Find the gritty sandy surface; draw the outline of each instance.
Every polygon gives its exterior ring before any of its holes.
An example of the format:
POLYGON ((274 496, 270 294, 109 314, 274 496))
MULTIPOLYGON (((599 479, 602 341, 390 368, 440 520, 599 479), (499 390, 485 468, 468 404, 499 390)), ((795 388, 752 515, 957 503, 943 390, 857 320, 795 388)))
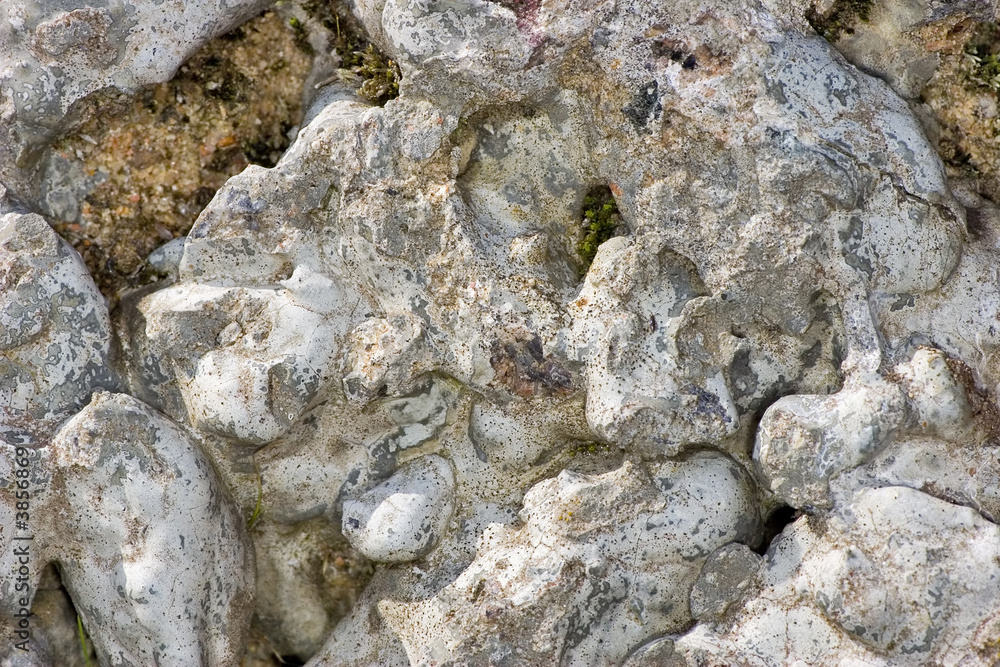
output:
POLYGON ((922 33, 929 50, 939 53, 941 63, 935 75, 921 94, 922 99, 932 111, 937 127, 937 146, 950 178, 970 179, 981 194, 996 203, 1000 202, 1000 118, 998 114, 999 91, 976 82, 976 63, 966 52, 974 44, 992 43, 993 51, 1000 50, 1000 31, 995 24, 953 23, 945 22, 928 26, 922 33))
POLYGON ((62 157, 82 161, 85 175, 99 182, 81 204, 79 221, 53 221, 56 229, 82 254, 100 289, 113 301, 118 290, 133 283, 147 255, 160 244, 186 234, 199 214, 226 180, 252 163, 272 167, 289 143, 288 133, 300 121, 303 83, 312 57, 292 26, 275 12, 266 12, 239 28, 210 42, 179 70, 173 81, 145 88, 133 98, 114 91, 103 91, 84 102, 100 111, 74 133, 58 142, 53 150, 62 157))

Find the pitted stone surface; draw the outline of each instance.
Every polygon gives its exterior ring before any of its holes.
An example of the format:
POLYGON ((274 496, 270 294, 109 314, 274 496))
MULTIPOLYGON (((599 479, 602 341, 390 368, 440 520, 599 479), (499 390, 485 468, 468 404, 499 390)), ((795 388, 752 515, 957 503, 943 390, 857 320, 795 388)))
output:
MULTIPOLYGON (((555 656, 570 664, 619 664, 630 646, 650 634, 678 631, 692 621, 687 604, 676 604, 681 591, 689 590, 706 556, 719 546, 738 540, 751 540, 758 529, 758 517, 749 481, 736 463, 718 454, 697 456, 685 462, 663 464, 651 476, 630 463, 598 477, 565 471, 533 487, 525 496, 520 530, 494 524, 480 538, 475 559, 453 582, 428 599, 416 601, 381 600, 377 608, 400 639, 411 663, 480 664, 499 654, 530 664, 544 664, 555 656)), ((334 664, 346 647, 335 634, 319 664, 334 664)))
MULTIPOLYGON (((997 561, 999 386, 996 221, 978 214, 974 236, 923 128, 899 93, 921 74, 887 63, 890 85, 853 67, 807 26, 803 2, 448 2, 364 0, 353 7, 371 37, 402 68, 401 95, 379 108, 361 100, 345 80, 322 85, 292 146, 273 169, 250 167, 218 191, 185 240, 150 257, 162 282, 124 296, 110 327, 92 288, 80 301, 100 326, 79 339, 58 339, 55 351, 104 371, 117 348, 126 395, 90 394, 106 386, 82 369, 76 384, 42 366, 32 376, 70 393, 25 392, 40 423, 29 443, 39 502, 64 511, 38 531, 51 543, 59 531, 122 565, 124 594, 114 598, 110 575, 54 551, 71 593, 91 628, 107 662, 120 649, 141 665, 157 640, 186 653, 183 660, 233 661, 251 611, 270 645, 315 665, 990 664, 999 658, 997 561), (185 592, 202 583, 168 537, 194 521, 214 578, 201 589, 229 620, 205 631, 206 616, 167 619, 182 604, 150 581, 175 581, 185 592), (578 248, 589 192, 607 188, 621 220, 589 263, 578 248), (137 477, 119 515, 74 499, 126 493, 111 467, 137 477), (180 478, 197 479, 206 502, 177 513, 180 478), (372 580, 347 611, 349 560, 372 580), (165 450, 200 470, 168 475, 165 450), (145 543, 121 522, 149 519, 145 543), (793 509, 799 510, 790 526, 767 524, 793 509)), ((49 305, 87 282, 38 216, 7 215, 0 228, 45 241, 5 247, 4 264, 33 267, 10 278, 0 337, 14 354, 40 354, 32 346, 64 325, 49 305)), ((37 53, 123 68, 112 9, 80 8, 31 33, 37 53)), ((1 432, 17 433, 20 406, 4 395, 1 432)))
POLYGON ((66 586, 76 601, 100 655, 114 656, 118 664, 237 665, 253 607, 254 555, 240 514, 226 496, 208 459, 181 429, 132 397, 98 393, 90 404, 62 428, 52 442, 54 462, 66 490, 63 529, 73 540, 53 548, 66 586))
POLYGON ((869 377, 856 384, 849 385, 833 396, 796 395, 782 398, 766 411, 759 426, 754 454, 770 484, 770 489, 783 501, 794 507, 830 507, 828 480, 869 460, 884 447, 895 431, 905 422, 907 415, 902 390, 878 377, 869 377))

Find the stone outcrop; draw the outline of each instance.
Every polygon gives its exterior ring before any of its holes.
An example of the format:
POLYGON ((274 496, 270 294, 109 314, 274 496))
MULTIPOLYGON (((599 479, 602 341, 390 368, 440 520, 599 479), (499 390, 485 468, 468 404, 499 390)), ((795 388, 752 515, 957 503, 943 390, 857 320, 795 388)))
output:
MULTIPOLYGON (((18 488, 31 492, 35 587, 44 564, 55 563, 104 665, 238 665, 251 619, 276 652, 321 665, 834 665, 993 664, 1000 659, 998 407, 998 253, 987 200, 953 192, 935 148, 905 99, 926 72, 901 65, 920 44, 902 35, 880 61, 863 33, 843 48, 859 69, 810 28, 804 3, 359 0, 352 8, 375 46, 401 68, 400 96, 379 107, 361 96, 347 74, 319 86, 292 145, 273 169, 250 166, 218 191, 188 235, 149 258, 163 280, 125 293, 111 315, 76 255, 36 215, 30 163, 16 156, 69 126, 68 106, 99 84, 129 88, 167 76, 187 52, 174 52, 148 68, 140 56, 181 34, 206 39, 260 6, 190 4, 154 37, 130 38, 150 15, 80 7, 40 20, 6 9, 0 71, 9 110, 0 119, 0 173, 8 192, 0 228, 0 438, 7 453, 0 497, 4 567, 10 571, 18 488), (75 58, 84 64, 63 70, 55 97, 24 97, 13 83, 22 51, 37 59, 75 58), (25 140, 29 99, 52 106, 49 131, 25 140), (364 564, 372 579, 351 606, 346 582, 349 561, 364 564), (607 223, 592 257, 580 243, 607 223)), ((990 12, 961 3, 878 18, 872 32, 990 12)), ((0 586, 0 623, 13 632, 19 599, 6 579, 0 586)), ((35 665, 59 660, 38 648, 35 665)))

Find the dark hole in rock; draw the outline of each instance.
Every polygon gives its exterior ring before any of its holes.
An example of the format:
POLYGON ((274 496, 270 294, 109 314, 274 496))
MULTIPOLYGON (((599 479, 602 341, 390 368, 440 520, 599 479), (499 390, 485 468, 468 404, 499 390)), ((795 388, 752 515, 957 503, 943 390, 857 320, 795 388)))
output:
POLYGON ((62 578, 56 566, 49 564, 43 569, 31 607, 33 632, 42 636, 51 654, 52 664, 63 665, 67 667, 82 667, 86 664, 97 665, 95 650, 86 628, 81 620, 78 625, 78 612, 62 582, 62 578))
POLYGON ((823 12, 817 11, 815 5, 807 10, 805 14, 806 20, 817 33, 831 43, 838 41, 844 34, 853 35, 859 23, 869 23, 871 12, 875 5, 874 0, 837 0, 823 12))
POLYGON ((781 534, 786 526, 792 523, 802 515, 801 511, 787 505, 781 505, 770 512, 764 524, 763 531, 763 537, 760 545, 754 550, 759 554, 764 555, 767 550, 774 539, 781 534))

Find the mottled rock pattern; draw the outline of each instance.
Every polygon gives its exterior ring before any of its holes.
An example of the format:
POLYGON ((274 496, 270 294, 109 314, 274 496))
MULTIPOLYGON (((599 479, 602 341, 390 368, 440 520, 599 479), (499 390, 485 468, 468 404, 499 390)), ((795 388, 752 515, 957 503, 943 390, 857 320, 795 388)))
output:
POLYGON ((0 355, 0 440, 10 445, 37 445, 46 440, 60 423, 83 406, 95 388, 115 388, 116 381, 110 358, 111 344, 110 322, 104 301, 79 257, 49 226, 40 215, 10 213, 0 217, 0 355))
MULTIPOLYGON (((124 593, 114 599, 107 574, 54 550, 46 558, 65 564, 64 580, 104 656, 125 650, 136 665, 157 652, 155 636, 180 652, 176 664, 233 662, 252 608, 269 643, 314 665, 478 664, 685 665, 990 664, 998 660, 998 471, 997 252, 997 228, 971 235, 965 221, 969 191, 953 193, 934 147, 900 93, 924 72, 883 73, 894 87, 857 69, 812 31, 796 3, 495 2, 431 3, 415 0, 365 0, 354 7, 370 36, 402 69, 401 95, 380 108, 359 97, 346 80, 323 83, 292 146, 274 168, 249 167, 218 192, 184 242, 152 257, 165 281, 127 295, 97 340, 121 351, 121 379, 131 397, 101 393, 89 378, 29 444, 39 501, 65 508, 40 534, 66 534, 122 565, 124 593), (587 193, 605 187, 613 194, 621 223, 590 261, 579 250, 587 193), (351 549, 374 573, 347 615, 344 581, 329 574, 351 549), (149 584, 153 576, 207 596, 215 614, 165 622, 185 601, 149 584), (140 487, 116 516, 80 514, 99 487, 114 499, 134 476, 140 487), (184 569, 171 535, 202 541, 210 582, 184 569), (194 516, 177 514, 178 479, 193 479, 208 498, 194 516), (150 550, 125 528, 129 516, 148 523, 150 550), (789 527, 767 523, 798 509, 789 527), (98 518, 115 528, 96 536, 98 518)), ((4 261, 42 261, 48 251, 5 249, 4 261)), ((906 26, 934 19, 923 8, 906 26)))
MULTIPOLYGON (((647 636, 681 630, 692 620, 684 597, 706 556, 718 546, 739 540, 752 541, 759 524, 749 484, 738 465, 720 455, 698 456, 684 463, 667 463, 650 476, 630 464, 596 478, 567 471, 534 487, 525 495, 519 530, 494 525, 482 534, 475 559, 456 580, 429 599, 404 603, 385 599, 378 606, 388 625, 399 635, 411 663, 485 664, 494 659, 514 663, 620 664, 631 647, 647 636)), ((326 655, 339 655, 336 641, 325 648, 326 655)))

